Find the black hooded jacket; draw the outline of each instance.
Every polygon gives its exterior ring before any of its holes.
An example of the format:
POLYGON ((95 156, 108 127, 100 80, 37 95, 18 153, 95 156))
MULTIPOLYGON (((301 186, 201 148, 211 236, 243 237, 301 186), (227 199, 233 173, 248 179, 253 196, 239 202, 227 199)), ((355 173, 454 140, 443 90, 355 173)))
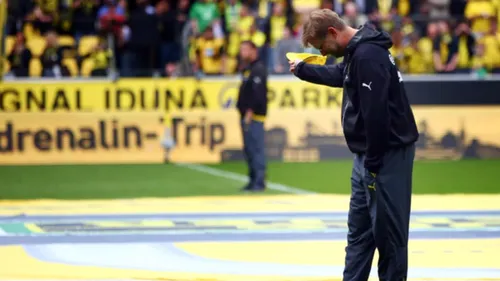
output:
POLYGON ((301 79, 312 83, 326 85, 333 87, 343 87, 343 96, 341 118, 344 133, 348 147, 353 153, 366 154, 365 169, 376 174, 383 165, 383 157, 386 151, 395 148, 407 146, 417 141, 419 135, 413 114, 406 94, 402 77, 389 51, 392 44, 390 37, 385 33, 364 25, 350 41, 346 49, 343 62, 336 65, 313 65, 302 62, 296 66, 295 75, 301 79))

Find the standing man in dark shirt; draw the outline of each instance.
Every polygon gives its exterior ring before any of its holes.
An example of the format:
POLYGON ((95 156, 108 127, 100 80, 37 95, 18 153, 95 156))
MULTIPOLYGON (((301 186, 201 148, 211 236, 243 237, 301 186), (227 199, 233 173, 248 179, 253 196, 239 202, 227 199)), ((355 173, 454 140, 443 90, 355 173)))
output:
POLYGON ((127 48, 133 53, 133 65, 136 77, 151 77, 156 69, 156 61, 158 57, 157 47, 160 40, 159 19, 155 13, 155 8, 151 5, 149 0, 136 0, 136 8, 129 15, 128 25, 130 29, 131 37, 127 44, 127 48))
POLYGON ((244 153, 248 165, 250 182, 242 189, 245 191, 265 191, 265 185, 266 167, 264 135, 265 136, 264 122, 267 112, 267 69, 263 62, 260 61, 258 55, 258 48, 252 41, 245 41, 241 43, 240 52, 241 62, 245 65, 242 76, 243 81, 240 85, 237 106, 240 116, 244 147, 244 153))
POLYGON ((30 50, 26 46, 26 40, 23 33, 19 32, 16 37, 16 41, 12 51, 7 58, 10 64, 10 69, 12 73, 16 77, 29 77, 29 70, 30 62, 32 58, 32 54, 30 50))
POLYGON ((415 143, 418 138, 418 133, 413 113, 406 95, 402 77, 389 50, 393 44, 387 33, 379 31, 368 25, 363 26, 359 29, 350 28, 334 11, 324 9, 311 12, 308 21, 304 24, 303 41, 304 45, 312 45, 322 53, 344 58, 342 63, 334 65, 313 65, 298 61, 290 62, 290 69, 297 77, 308 82, 336 87, 343 87, 343 97, 341 115, 343 129, 348 147, 355 154, 351 180, 352 190, 348 218, 348 229, 345 267, 343 277, 343 281, 368 281, 375 249, 379 252, 378 271, 379 279, 386 281, 403 281, 407 279, 408 263, 408 239, 411 204, 413 163, 415 154, 415 143))

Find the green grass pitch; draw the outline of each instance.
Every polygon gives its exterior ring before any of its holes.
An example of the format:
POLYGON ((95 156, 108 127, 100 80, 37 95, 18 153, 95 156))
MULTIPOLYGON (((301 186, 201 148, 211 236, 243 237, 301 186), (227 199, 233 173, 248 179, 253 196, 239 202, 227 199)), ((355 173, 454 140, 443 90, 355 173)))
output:
MULTIPOLYGON (((231 195, 239 194, 240 182, 207 174, 171 164, 160 164, 158 165, 72 165, 50 166, 0 166, 0 199, 38 199, 42 198, 61 199, 93 199, 188 196, 231 195)), ((500 170, 500 160, 462 160, 460 161, 416 161, 414 172, 414 194, 489 193, 500 193, 498 182, 500 170)), ((349 160, 312 163, 290 163, 272 162, 268 164, 269 181, 319 193, 349 194, 350 190, 350 175, 352 164, 349 160)), ((209 166, 218 169, 243 174, 247 173, 245 163, 235 162, 209 166)), ((281 193, 269 189, 266 194, 276 194, 281 193)))

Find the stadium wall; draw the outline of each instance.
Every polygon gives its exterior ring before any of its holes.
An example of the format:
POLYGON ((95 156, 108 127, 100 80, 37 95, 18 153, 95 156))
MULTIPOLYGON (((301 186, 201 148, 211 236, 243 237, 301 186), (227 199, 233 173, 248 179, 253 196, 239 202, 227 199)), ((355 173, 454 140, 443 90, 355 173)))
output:
MULTIPOLYGON (((11 81, 0 84, 0 164, 127 163, 160 163, 164 161, 211 163, 243 159, 238 115, 234 109, 239 81, 237 76, 199 80, 192 78, 172 79, 123 79, 115 81, 91 80, 37 80, 11 81), (176 145, 173 149, 165 149, 165 139, 173 138, 176 145)), ((405 77, 408 95, 412 103, 421 136, 418 143, 417 158, 425 159, 500 158, 500 79, 494 76, 484 80, 477 80, 467 76, 425 76, 421 77, 405 77)), ((300 81, 291 77, 271 77, 269 83, 269 115, 266 124, 267 159, 282 161, 299 162, 351 157, 344 141, 340 124, 341 91, 300 81)))

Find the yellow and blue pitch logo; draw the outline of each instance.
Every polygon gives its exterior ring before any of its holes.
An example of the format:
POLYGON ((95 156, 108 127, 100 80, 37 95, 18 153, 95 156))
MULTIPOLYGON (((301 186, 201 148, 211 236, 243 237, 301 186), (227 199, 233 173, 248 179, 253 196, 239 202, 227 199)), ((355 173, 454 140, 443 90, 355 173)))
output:
POLYGON ((229 82, 221 88, 220 93, 219 91, 218 97, 219 105, 224 109, 230 109, 235 108, 237 101, 238 97, 239 83, 237 82, 229 82))

